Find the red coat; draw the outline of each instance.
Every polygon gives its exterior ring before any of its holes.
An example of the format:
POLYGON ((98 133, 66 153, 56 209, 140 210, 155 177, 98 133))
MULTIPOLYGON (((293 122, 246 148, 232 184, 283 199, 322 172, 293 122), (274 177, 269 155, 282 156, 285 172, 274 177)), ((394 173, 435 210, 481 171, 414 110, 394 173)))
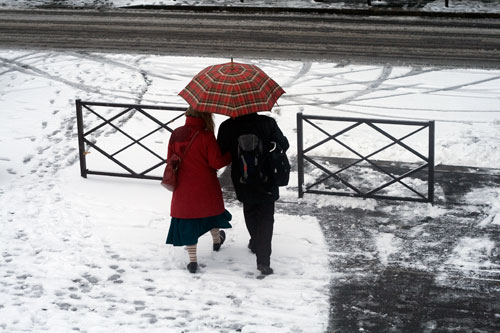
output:
POLYGON ((214 216, 221 214, 225 211, 220 184, 218 180, 216 170, 228 165, 231 161, 231 156, 228 152, 223 156, 220 151, 219 147, 215 138, 214 133, 204 130, 205 124, 203 119, 187 116, 185 125, 175 129, 170 138, 168 149, 168 157, 170 157, 174 148, 178 155, 182 155, 192 136, 198 130, 200 130, 191 147, 184 158, 178 172, 177 184, 172 196, 171 207, 171 216, 177 218, 200 218, 214 216))

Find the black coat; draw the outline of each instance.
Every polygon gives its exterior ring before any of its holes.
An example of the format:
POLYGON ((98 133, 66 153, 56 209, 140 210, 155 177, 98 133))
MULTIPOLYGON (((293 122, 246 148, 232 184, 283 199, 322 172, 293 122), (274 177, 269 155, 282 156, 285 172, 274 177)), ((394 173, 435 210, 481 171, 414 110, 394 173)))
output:
MULTIPOLYGON (((258 136, 264 144, 273 141, 278 142, 285 151, 290 147, 287 139, 282 132, 273 118, 255 113, 234 118, 228 119, 222 123, 219 129, 217 140, 222 153, 229 151, 232 157, 232 161, 231 176, 237 197, 240 202, 251 204, 251 203, 274 202, 279 198, 279 187, 270 185, 249 185, 240 183, 241 173, 241 169, 235 166, 239 165, 238 158, 238 145, 237 140, 240 135, 245 134, 254 134, 258 136)), ((269 151, 269 147, 264 147, 265 151, 269 151)))

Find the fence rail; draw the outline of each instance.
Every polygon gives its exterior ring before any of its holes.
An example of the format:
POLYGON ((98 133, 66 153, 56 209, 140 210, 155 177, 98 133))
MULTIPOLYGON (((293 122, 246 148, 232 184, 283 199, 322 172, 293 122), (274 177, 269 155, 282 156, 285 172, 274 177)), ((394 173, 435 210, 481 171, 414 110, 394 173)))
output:
POLYGON ((166 122, 160 120, 152 115, 148 110, 156 110, 172 112, 184 112, 187 108, 177 107, 125 104, 115 103, 88 102, 87 101, 76 100, 76 106, 80 167, 81 176, 87 179, 87 175, 97 175, 144 179, 161 180, 160 176, 149 175, 150 172, 159 168, 164 164, 166 156, 161 156, 141 142, 162 129, 172 132, 174 130, 168 125, 183 116, 183 113, 174 115, 166 122), (112 123, 113 121, 131 112, 138 112, 153 122, 158 127, 136 139, 118 126, 112 123), (109 126, 129 139, 130 143, 113 152, 107 151, 99 146, 96 142, 91 142, 87 137, 105 126, 109 126), (140 147, 153 156, 157 161, 153 164, 141 172, 134 171, 130 166, 115 157, 135 145, 140 147), (126 172, 115 172, 92 170, 87 169, 87 163, 86 156, 88 152, 86 146, 91 148, 98 152, 126 172), (84 110, 97 117, 101 122, 97 125, 90 129, 86 130, 84 118, 84 110), (95 109, 95 107, 106 107, 118 110, 111 118, 106 118, 95 109))
POLYGON ((377 119, 333 117, 310 115, 305 115, 297 113, 297 149, 299 198, 307 193, 325 194, 369 198, 429 202, 434 203, 434 121, 423 122, 417 121, 383 120, 377 119), (392 142, 369 154, 363 155, 338 138, 342 135, 364 124, 392 142), (417 157, 422 161, 420 165, 412 166, 409 171, 403 170, 404 174, 398 175, 390 171, 384 163, 371 159, 375 155, 395 145, 403 148, 417 157), (337 170, 333 171, 319 162, 320 157, 307 155, 312 150, 332 140, 357 157, 351 160, 337 170), (365 191, 342 175, 349 169, 360 165, 361 162, 366 162, 370 168, 390 178, 390 180, 382 183, 374 188, 365 191), (428 130, 428 151, 426 156, 402 141, 426 129, 428 130), (422 193, 402 180, 420 172, 427 169, 427 193, 422 193), (304 122, 324 134, 326 138, 306 148, 304 146, 304 122), (313 183, 306 186, 304 182, 304 162, 308 162, 315 168, 320 170, 326 175, 313 183), (417 128, 404 136, 397 138, 381 128, 378 124, 385 124, 403 126, 413 126, 417 128), (336 133, 331 134, 315 122, 315 120, 352 123, 336 133), (401 185, 411 192, 414 196, 402 196, 381 194, 383 190, 396 183, 401 185), (319 190, 314 188, 332 178, 343 185, 349 191, 319 190))
MULTIPOLYGON (((370 6, 372 6, 372 4, 377 2, 377 0, 367 0, 367 4, 370 6)), ((445 7, 449 7, 449 0, 443 0, 445 5, 445 7)))

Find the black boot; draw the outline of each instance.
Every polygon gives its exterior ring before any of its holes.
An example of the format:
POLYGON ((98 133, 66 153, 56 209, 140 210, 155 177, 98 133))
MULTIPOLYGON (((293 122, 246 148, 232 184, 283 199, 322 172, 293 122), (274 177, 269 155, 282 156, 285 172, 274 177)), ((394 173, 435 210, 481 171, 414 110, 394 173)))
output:
POLYGON ((215 251, 219 251, 226 238, 225 232, 222 230, 220 230, 219 233, 220 238, 220 242, 218 243, 214 243, 213 246, 213 250, 215 251))
POLYGON ((197 262, 190 262, 187 266, 188 271, 191 273, 196 273, 198 266, 197 262))
POLYGON ((273 269, 269 266, 261 265, 257 265, 257 269, 264 275, 268 275, 273 274, 273 269))

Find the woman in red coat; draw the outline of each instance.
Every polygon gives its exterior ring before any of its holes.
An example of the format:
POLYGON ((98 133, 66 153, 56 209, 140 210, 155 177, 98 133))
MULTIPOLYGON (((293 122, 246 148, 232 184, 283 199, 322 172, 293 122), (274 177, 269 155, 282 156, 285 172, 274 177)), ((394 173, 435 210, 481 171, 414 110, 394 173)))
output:
POLYGON ((196 135, 179 168, 176 187, 173 193, 171 204, 171 222, 166 242, 175 246, 187 246, 190 262, 187 267, 190 273, 195 273, 198 267, 196 252, 198 238, 209 230, 213 238, 213 250, 218 251, 225 239, 225 233, 219 228, 231 228, 230 220, 232 216, 224 207, 221 188, 217 176, 217 170, 231 163, 231 154, 222 155, 214 135, 214 123, 212 114, 197 112, 189 108, 186 113, 186 124, 174 130, 170 138, 168 149, 168 158, 172 155, 173 151, 182 156, 194 135, 196 135))

